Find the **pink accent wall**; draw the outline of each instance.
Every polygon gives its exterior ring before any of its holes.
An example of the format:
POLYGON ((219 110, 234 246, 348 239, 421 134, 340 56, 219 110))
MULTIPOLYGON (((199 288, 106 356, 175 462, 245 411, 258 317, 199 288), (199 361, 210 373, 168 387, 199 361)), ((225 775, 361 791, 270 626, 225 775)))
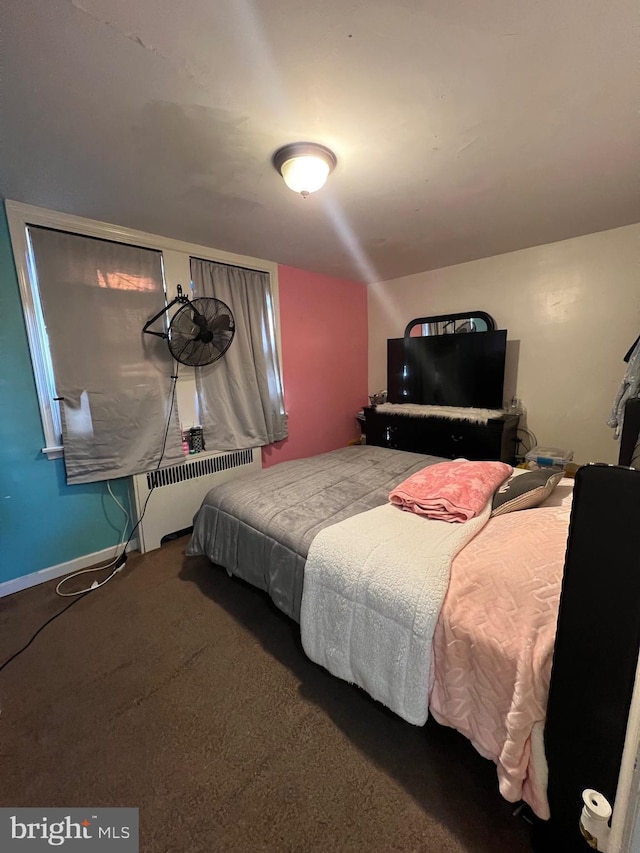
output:
POLYGON ((305 457, 343 447, 361 434, 355 415, 368 402, 368 342, 367 289, 364 283, 340 279, 279 265, 278 275, 283 377, 289 436, 286 440, 263 448, 263 466, 267 467, 283 461, 305 457))

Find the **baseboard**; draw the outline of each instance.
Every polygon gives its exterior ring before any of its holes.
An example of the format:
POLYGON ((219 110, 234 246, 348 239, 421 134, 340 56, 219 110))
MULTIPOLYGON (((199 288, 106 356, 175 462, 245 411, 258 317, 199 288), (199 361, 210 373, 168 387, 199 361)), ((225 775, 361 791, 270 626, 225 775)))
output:
MULTIPOLYGON (((98 564, 109 560, 114 557, 116 550, 115 545, 100 551, 85 555, 51 567, 0 583, 0 598, 28 588, 98 564)), ((127 552, 138 549, 138 543, 135 538, 127 547, 127 552)))

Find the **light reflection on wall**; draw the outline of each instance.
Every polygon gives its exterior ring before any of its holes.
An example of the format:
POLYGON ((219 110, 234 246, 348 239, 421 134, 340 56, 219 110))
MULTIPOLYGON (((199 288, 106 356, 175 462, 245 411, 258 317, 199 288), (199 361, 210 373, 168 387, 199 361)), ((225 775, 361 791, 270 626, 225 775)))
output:
POLYGON ((537 296, 540 311, 541 319, 549 323, 563 323, 567 322, 571 314, 575 312, 575 306, 583 293, 583 287, 579 284, 572 285, 567 283, 561 288, 556 287, 552 290, 542 291, 537 296))

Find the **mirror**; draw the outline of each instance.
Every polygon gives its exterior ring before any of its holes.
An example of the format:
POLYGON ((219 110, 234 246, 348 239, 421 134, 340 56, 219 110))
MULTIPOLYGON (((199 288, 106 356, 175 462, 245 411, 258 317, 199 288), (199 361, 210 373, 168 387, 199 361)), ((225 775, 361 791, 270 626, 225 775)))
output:
POLYGON ((497 327, 494 318, 484 311, 472 311, 446 315, 437 315, 412 319, 407 325, 404 332, 404 337, 418 337, 436 335, 494 331, 497 327))

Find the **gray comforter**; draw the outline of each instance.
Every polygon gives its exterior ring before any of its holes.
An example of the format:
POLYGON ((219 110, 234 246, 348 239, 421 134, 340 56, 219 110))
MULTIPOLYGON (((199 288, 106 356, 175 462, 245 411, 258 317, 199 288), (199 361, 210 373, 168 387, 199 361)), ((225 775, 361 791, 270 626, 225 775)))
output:
POLYGON ((441 461, 436 457, 370 446, 354 446, 311 457, 284 463, 214 487, 207 495, 194 519, 194 530, 186 551, 187 555, 205 555, 234 575, 269 593, 275 604, 299 623, 304 567, 311 541, 321 529, 356 514, 386 503, 391 489, 411 474, 430 464, 441 461))

